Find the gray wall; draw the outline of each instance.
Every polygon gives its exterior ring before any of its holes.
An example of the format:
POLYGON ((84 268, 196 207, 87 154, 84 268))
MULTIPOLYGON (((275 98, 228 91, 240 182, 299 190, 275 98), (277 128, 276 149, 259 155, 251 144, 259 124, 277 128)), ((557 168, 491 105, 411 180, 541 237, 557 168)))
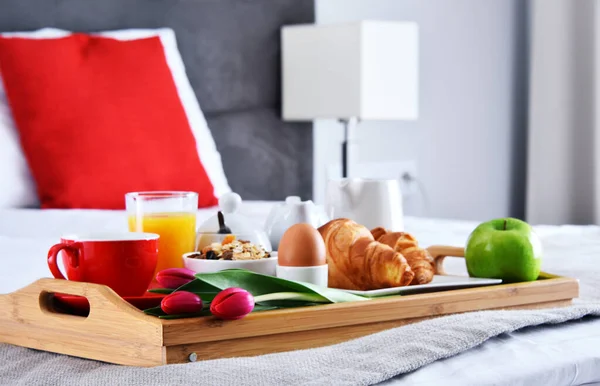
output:
MULTIPOLYGON (((414 122, 362 122, 354 133, 360 144, 357 156, 360 162, 416 160, 418 173, 425 195, 414 196, 405 202, 405 214, 410 215, 479 220, 509 215, 520 217, 524 214, 524 201, 527 58, 527 1, 518 0, 316 0, 316 19, 321 23, 369 19, 417 21, 420 28, 420 118, 414 122)), ((326 178, 326 165, 338 162, 342 128, 334 121, 316 121, 314 133, 314 199, 323 203, 326 178)))

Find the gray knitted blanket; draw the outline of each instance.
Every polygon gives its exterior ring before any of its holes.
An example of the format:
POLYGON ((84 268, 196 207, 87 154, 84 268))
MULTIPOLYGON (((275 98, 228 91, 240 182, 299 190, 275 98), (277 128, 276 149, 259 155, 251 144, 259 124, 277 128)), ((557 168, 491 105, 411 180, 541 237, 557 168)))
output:
POLYGON ((454 355, 480 344, 492 337, 527 326, 560 323, 590 314, 600 316, 600 303, 576 305, 568 308, 531 311, 500 311, 480 312, 444 317, 390 330, 329 347, 247 358, 225 359, 150 368, 135 368, 106 364, 0 344, 0 380, 3 385, 60 385, 64 384, 91 385, 307 385, 371 385, 388 379, 396 375, 409 372, 436 360, 454 355))
POLYGON ((0 385, 69 384, 90 385, 287 385, 371 385, 414 370, 440 359, 455 355, 481 344, 490 338, 528 326, 545 325, 551 330, 552 325, 579 319, 586 315, 600 316, 600 275, 597 267, 600 259, 600 233, 596 227, 587 233, 577 229, 578 238, 574 239, 569 233, 540 230, 546 250, 543 270, 580 279, 581 297, 571 306, 564 308, 524 311, 486 311, 447 316, 389 330, 329 347, 254 357, 216 360, 151 368, 136 368, 113 365, 0 344, 0 385))

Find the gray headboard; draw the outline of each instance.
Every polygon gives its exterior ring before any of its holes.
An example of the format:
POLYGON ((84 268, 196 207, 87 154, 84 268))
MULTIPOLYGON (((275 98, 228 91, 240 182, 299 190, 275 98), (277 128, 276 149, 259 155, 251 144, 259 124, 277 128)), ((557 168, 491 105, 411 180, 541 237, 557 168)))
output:
POLYGON ((280 26, 290 24, 310 23, 314 21, 314 0, 0 0, 0 31, 24 31, 50 27, 85 32, 131 28, 147 28, 170 27, 175 31, 188 76, 195 91, 223 159, 225 172, 233 190, 241 194, 244 199, 282 199, 287 195, 299 195, 306 199, 312 197, 312 124, 282 122, 280 116, 280 26))

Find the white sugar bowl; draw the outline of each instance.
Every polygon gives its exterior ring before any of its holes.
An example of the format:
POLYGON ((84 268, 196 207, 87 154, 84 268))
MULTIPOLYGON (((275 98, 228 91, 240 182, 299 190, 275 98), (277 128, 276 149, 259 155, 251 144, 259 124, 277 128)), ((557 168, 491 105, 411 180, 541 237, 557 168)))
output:
POLYGON ((302 223, 311 224, 315 229, 330 221, 323 208, 314 204, 311 200, 303 201, 298 196, 288 196, 284 202, 273 207, 269 214, 265 223, 265 230, 273 250, 278 250, 280 241, 286 230, 295 224, 302 223))
POLYGON ((224 224, 231 232, 219 234, 220 223, 218 214, 213 215, 198 227, 197 232, 196 246, 195 250, 200 250, 205 246, 215 242, 220 242, 225 235, 229 233, 233 235, 238 239, 246 240, 262 247, 269 252, 273 250, 268 236, 261 226, 239 212, 242 200, 239 194, 231 192, 221 196, 219 200, 219 206, 224 224))

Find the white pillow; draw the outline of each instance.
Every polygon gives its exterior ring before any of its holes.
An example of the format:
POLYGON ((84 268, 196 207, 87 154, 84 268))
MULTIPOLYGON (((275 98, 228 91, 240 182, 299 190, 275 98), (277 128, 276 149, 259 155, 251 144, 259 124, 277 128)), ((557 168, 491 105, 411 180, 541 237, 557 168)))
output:
POLYGON ((32 177, 23 152, 20 145, 18 136, 10 110, 3 90, 1 78, 0 80, 0 208, 31 207, 39 207, 39 202, 36 190, 35 182, 32 177))
MULTIPOLYGON (((99 32, 95 34, 121 40, 133 40, 155 36, 159 36, 165 51, 165 56, 170 69, 181 101, 193 134, 196 140, 197 150, 202 164, 214 187, 214 193, 217 198, 231 191, 223 169, 220 155, 192 87, 187 77, 184 64, 178 49, 174 31, 168 27, 157 29, 131 29, 99 32)), ((34 182, 19 143, 18 134, 8 105, 0 75, 0 208, 13 207, 38 207, 39 203, 34 182)), ((70 31, 53 28, 44 28, 37 31, 1 33, 2 36, 14 36, 32 38, 56 38, 71 35, 70 31)))

